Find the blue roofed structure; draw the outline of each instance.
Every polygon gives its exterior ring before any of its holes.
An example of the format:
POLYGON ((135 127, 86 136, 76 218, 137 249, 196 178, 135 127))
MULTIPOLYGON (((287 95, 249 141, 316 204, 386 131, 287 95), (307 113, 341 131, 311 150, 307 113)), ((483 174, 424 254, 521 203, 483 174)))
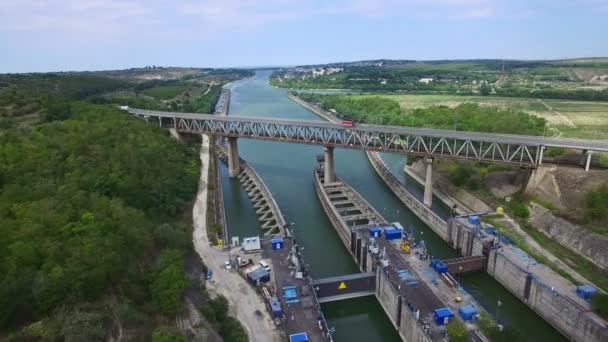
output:
POLYGON ((307 335, 304 331, 303 333, 292 334, 289 336, 290 342, 308 342, 309 340, 307 335))
POLYGON ((473 305, 466 305, 461 307, 460 307, 458 311, 461 318, 466 321, 471 320, 477 315, 477 311, 473 305))
POLYGON ((597 289, 590 285, 580 285, 582 286, 577 286, 576 291, 577 295, 582 298, 587 300, 591 298, 594 295, 598 293, 597 289))
POLYGON ((441 325, 445 325, 449 323, 450 319, 454 317, 454 315, 450 309, 448 308, 442 308, 434 310, 434 313, 436 324, 441 325))

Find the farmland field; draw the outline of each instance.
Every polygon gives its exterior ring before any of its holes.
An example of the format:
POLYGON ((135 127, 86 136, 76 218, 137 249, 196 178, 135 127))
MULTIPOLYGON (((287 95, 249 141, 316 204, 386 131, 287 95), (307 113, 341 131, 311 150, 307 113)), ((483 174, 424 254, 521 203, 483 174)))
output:
POLYGON ((185 86, 177 85, 175 86, 159 86, 148 89, 144 91, 144 94, 156 98, 165 100, 173 98, 181 94, 186 88, 185 86))
MULTIPOLYGON (((599 102, 539 99, 525 98, 470 96, 446 95, 377 95, 395 100, 405 112, 418 108, 423 108, 438 105, 453 107, 463 103, 476 103, 505 109, 510 108, 514 110, 527 112, 547 119, 549 126, 559 131, 560 135, 566 137, 597 139, 608 139, 608 102, 599 102)), ((362 97, 367 95, 358 95, 362 97)))

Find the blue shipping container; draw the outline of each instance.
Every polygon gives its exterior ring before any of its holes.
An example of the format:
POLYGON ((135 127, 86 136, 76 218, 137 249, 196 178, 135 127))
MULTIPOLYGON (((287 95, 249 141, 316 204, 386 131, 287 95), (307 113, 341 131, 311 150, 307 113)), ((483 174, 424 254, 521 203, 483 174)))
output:
POLYGON ((445 273, 448 271, 447 266, 443 262, 439 261, 437 261, 434 266, 434 269, 439 273, 445 273))
POLYGON ((449 308, 442 308, 434 311, 434 313, 436 324, 441 325, 445 325, 449 323, 450 319, 454 317, 454 315, 449 308))
POLYGON ((598 292, 593 286, 587 285, 583 285, 581 286, 577 286, 576 291, 577 295, 582 298, 587 300, 588 299, 589 299, 598 292))
POLYGON ((382 229, 378 227, 371 227, 373 228, 369 228, 370 236, 376 238, 380 237, 382 234, 382 229))
POLYGON ((459 314, 463 320, 467 321, 473 319, 477 313, 476 308, 472 305, 467 305, 459 308, 459 314))
POLYGON ((271 300, 271 305, 274 318, 278 318, 282 317, 283 314, 280 302, 279 301, 276 297, 272 297, 271 300))
POLYGON ((468 221, 470 224, 474 225, 478 225, 480 224, 480 220, 479 216, 477 216, 473 215, 475 216, 469 216, 468 221))
POLYGON ((283 249, 284 247, 284 242, 283 238, 275 238, 271 240, 272 245, 272 249, 275 250, 283 249))
POLYGON ((394 228, 388 228, 384 230, 384 234, 387 240, 401 239, 402 235, 402 231, 394 228))

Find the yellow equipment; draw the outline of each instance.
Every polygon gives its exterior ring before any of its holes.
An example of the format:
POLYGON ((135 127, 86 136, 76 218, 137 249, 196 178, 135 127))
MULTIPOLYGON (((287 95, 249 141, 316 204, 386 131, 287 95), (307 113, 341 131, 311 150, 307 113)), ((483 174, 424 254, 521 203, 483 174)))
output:
POLYGON ((224 247, 224 243, 223 239, 218 239, 217 242, 217 247, 221 249, 222 248, 224 247))
POLYGON ((498 207, 496 210, 496 214, 500 216, 503 216, 504 214, 504 209, 502 207, 498 207))
POLYGON ((408 242, 407 241, 403 241, 401 245, 401 248, 404 253, 409 254, 410 252, 410 247, 408 242))

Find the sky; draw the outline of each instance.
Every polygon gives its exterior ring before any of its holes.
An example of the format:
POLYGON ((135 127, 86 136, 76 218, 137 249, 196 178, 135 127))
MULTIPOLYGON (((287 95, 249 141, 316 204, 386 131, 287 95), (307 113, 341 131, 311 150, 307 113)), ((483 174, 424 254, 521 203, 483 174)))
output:
POLYGON ((0 72, 26 72, 119 69, 148 66, 241 67, 310 64, 385 58, 422 60, 484 58, 529 59, 553 59, 598 56, 608 56, 608 0, 318 0, 0 0, 0 72))

